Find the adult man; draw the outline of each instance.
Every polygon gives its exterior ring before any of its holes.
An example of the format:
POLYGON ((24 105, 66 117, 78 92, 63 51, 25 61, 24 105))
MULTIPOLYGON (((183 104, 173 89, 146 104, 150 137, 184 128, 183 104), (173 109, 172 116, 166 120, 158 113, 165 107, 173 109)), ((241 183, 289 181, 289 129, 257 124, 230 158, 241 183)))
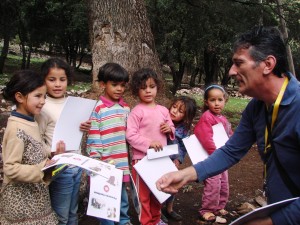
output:
MULTIPOLYGON (((239 92, 253 97, 244 111, 239 125, 232 136, 224 146, 217 150, 207 159, 183 170, 165 175, 156 182, 157 188, 165 192, 176 193, 180 187, 190 181, 202 181, 227 169, 238 162, 248 151, 253 143, 257 143, 258 149, 265 166, 265 191, 269 204, 286 199, 299 196, 300 184, 300 121, 298 115, 300 111, 300 85, 294 76, 287 72, 287 63, 285 46, 278 29, 271 27, 257 27, 241 35, 234 44, 233 64, 228 74, 234 77, 239 84, 239 92)), ((250 222, 249 224, 271 224, 281 225, 288 224, 300 224, 300 198, 289 205, 273 213, 268 217, 250 222)))

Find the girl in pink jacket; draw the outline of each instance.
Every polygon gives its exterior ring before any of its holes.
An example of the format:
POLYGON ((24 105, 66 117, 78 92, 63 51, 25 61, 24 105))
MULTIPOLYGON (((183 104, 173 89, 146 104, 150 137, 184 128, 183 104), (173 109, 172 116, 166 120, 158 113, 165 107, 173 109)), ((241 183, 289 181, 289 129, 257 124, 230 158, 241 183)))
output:
MULTIPOLYGON (((139 97, 140 103, 131 110, 127 122, 126 139, 131 146, 132 154, 132 164, 134 165, 145 156, 149 148, 153 148, 157 151, 162 149, 163 146, 167 145, 167 135, 169 135, 171 139, 174 139, 175 128, 170 116, 169 111, 166 107, 159 105, 155 101, 160 82, 156 73, 150 69, 144 68, 134 73, 130 84, 131 86, 132 94, 139 97)), ((161 212, 161 205, 144 182, 139 176, 135 169, 132 167, 132 174, 137 190, 141 206, 141 211, 139 217, 140 223, 143 225, 162 225, 166 224, 160 220, 161 212)))
MULTIPOLYGON (((226 118, 222 113, 224 107, 227 100, 227 95, 225 91, 222 86, 216 85, 210 85, 205 89, 204 96, 204 104, 203 113, 198 123, 196 124, 194 132, 196 136, 202 145, 209 155, 213 153, 216 149, 216 146, 213 140, 213 131, 212 126, 217 124, 222 123, 226 132, 227 132, 228 136, 232 135, 231 125, 226 118)), ((227 170, 219 174, 207 179, 204 182, 204 188, 202 196, 202 205, 199 212, 202 218, 206 221, 215 221, 217 216, 224 216, 229 213, 224 209, 228 201, 229 193, 228 172, 227 170)), ((218 217, 218 223, 227 223, 226 219, 218 217)))

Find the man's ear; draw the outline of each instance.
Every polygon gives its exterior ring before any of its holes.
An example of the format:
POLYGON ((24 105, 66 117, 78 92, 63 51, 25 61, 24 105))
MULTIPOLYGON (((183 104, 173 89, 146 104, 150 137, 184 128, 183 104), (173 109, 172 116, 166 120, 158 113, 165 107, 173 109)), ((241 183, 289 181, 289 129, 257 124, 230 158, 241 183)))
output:
POLYGON ((24 95, 19 92, 16 92, 15 94, 15 98, 18 103, 23 103, 25 98, 26 97, 22 96, 24 95))
POLYGON ((265 65, 266 65, 263 71, 264 75, 266 75, 272 73, 273 70, 277 62, 276 58, 274 56, 270 55, 264 60, 265 65))

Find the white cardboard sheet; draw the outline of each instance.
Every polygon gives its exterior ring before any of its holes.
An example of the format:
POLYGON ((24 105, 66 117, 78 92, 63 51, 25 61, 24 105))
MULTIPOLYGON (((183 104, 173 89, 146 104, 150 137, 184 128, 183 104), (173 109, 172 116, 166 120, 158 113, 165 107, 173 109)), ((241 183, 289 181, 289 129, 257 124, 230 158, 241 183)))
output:
MULTIPOLYGON (((206 159, 208 155, 207 151, 206 151, 198 140, 197 138, 194 134, 182 139, 190 158, 193 164, 195 164, 206 159)), ((213 139, 217 148, 219 148, 223 146, 226 142, 228 140, 228 136, 222 124, 218 123, 212 127, 213 129, 213 139)))
POLYGON ((212 125, 213 131, 213 139, 217 148, 219 148, 223 146, 227 142, 228 138, 228 136, 225 130, 223 125, 221 124, 223 123, 219 123, 217 124, 213 126, 212 125))
POLYGON ((56 150, 56 143, 61 140, 65 141, 66 147, 66 151, 79 150, 83 132, 80 131, 80 124, 85 121, 89 120, 91 114, 97 101, 89 99, 78 97, 69 96, 66 101, 64 105, 63 109, 55 127, 52 142, 52 146, 51 150, 54 151, 56 150))
POLYGON ((184 144, 190 158, 192 162, 192 164, 195 164, 206 159, 208 156, 208 154, 201 144, 198 140, 196 136, 194 134, 182 139, 182 140, 184 144))
POLYGON ((144 181, 160 203, 162 203, 167 200, 170 196, 171 195, 158 190, 155 183, 157 180, 165 174, 174 171, 178 171, 178 170, 175 165, 172 161, 168 156, 164 157, 149 160, 146 156, 136 164, 133 166, 144 181))
POLYGON ((157 152, 152 148, 148 149, 147 152, 147 157, 148 159, 152 159, 168 156, 176 154, 178 154, 178 144, 171 144, 173 145, 168 145, 164 146, 162 151, 157 151, 157 152))

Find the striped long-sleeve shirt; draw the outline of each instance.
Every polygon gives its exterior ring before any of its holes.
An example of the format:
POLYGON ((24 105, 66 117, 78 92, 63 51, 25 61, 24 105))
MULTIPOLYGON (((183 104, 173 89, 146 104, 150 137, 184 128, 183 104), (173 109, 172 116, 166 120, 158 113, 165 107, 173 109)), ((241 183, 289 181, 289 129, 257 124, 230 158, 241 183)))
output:
POLYGON ((126 127, 126 123, 128 115, 130 111, 129 107, 122 99, 117 103, 111 101, 101 96, 94 109, 91 116, 91 127, 89 131, 87 142, 87 152, 90 157, 99 159, 106 162, 113 162, 117 168, 124 170, 124 175, 129 175, 128 154, 128 148, 125 137, 126 127))

